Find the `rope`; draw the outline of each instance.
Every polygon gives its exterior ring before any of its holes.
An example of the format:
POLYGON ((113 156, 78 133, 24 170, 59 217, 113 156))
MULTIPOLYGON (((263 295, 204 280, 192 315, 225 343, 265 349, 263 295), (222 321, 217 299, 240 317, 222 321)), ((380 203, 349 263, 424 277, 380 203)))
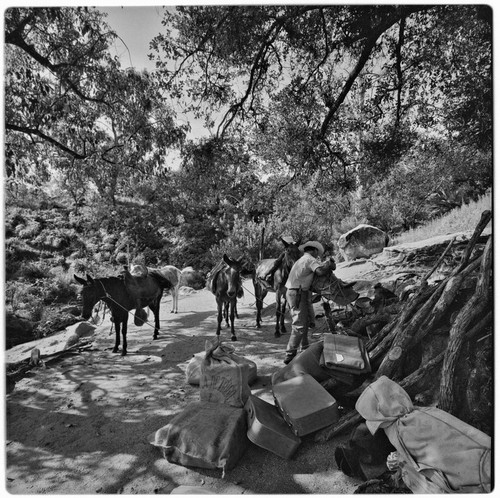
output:
MULTIPOLYGON (((103 288, 105 295, 105 297, 114 303, 133 317, 135 315, 129 310, 128 310, 123 306, 111 297, 111 296, 107 291, 104 285, 100 279, 99 282, 103 288)), ((167 332, 162 330, 162 335, 169 336, 180 340, 187 343, 193 341, 186 340, 176 335, 167 332)), ((144 324, 155 330, 155 326, 150 324, 147 322, 143 322, 143 326, 144 324)), ((114 325, 112 322, 109 334, 112 335, 113 325, 114 325)))
MULTIPOLYGON (((261 356, 277 355, 281 355, 288 351, 293 351, 297 352, 300 348, 294 348, 287 350, 283 350, 283 349, 271 351, 256 351, 251 354, 257 354, 261 356)), ((105 295, 105 297, 114 303, 119 307, 124 310, 128 313, 134 316, 132 312, 128 310, 115 300, 111 296, 107 291, 104 285, 100 279, 99 282, 103 288, 105 295)), ((324 325, 317 330, 322 338, 326 331, 330 334, 329 329, 326 314, 324 320, 324 325)), ((190 342, 191 344, 192 340, 188 340, 181 337, 165 331, 162 331, 162 335, 169 336, 186 343, 190 342)), ((323 339, 315 341, 309 342, 309 346, 323 341, 323 339)), ((154 329, 156 328, 145 321, 145 324, 154 329)), ((220 336, 217 336, 218 342, 219 344, 221 341, 220 336)), ((110 334, 112 333, 113 324, 112 323, 110 334)), ((251 295, 255 296, 252 292, 248 291, 251 295)), ((268 305, 267 309, 272 305, 268 305)), ((314 332, 310 333, 314 335, 314 332)), ((244 287, 245 290, 249 290, 247 289, 244 287)))

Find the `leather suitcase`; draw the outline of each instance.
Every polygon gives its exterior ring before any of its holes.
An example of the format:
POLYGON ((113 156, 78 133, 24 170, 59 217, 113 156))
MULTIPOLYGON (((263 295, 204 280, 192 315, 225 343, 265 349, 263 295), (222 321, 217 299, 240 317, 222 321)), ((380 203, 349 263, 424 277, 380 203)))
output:
POLYGON ((331 370, 353 374, 362 374, 371 372, 371 367, 369 357, 361 338, 338 334, 325 334, 323 353, 320 362, 322 366, 331 370))
POLYGON ((276 406, 277 406, 286 422, 290 425, 294 433, 300 437, 314 432, 338 421, 339 417, 337 402, 312 376, 305 374, 293 378, 275 385, 272 388, 276 406))
POLYGON ((285 459, 291 458, 297 449, 301 442, 300 438, 292 432, 292 430, 280 414, 277 407, 253 395, 251 395, 245 405, 248 425, 247 436, 250 441, 258 446, 267 450, 285 459))

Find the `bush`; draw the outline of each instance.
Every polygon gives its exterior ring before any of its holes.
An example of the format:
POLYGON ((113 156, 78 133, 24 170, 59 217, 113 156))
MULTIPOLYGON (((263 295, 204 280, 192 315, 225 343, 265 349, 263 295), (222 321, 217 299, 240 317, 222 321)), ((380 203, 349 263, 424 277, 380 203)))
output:
POLYGON ((76 300, 78 296, 77 292, 74 285, 67 280, 58 278, 50 283, 46 288, 45 293, 43 300, 43 304, 66 303, 76 300))
POLYGON ((29 262, 21 264, 17 272, 17 278, 25 278, 26 280, 30 280, 45 279, 50 277, 50 267, 48 264, 39 262, 29 262))
POLYGON ((21 224, 18 225, 15 230, 17 236, 23 239, 32 239, 40 233, 42 229, 42 225, 38 222, 30 218, 25 225, 21 224))

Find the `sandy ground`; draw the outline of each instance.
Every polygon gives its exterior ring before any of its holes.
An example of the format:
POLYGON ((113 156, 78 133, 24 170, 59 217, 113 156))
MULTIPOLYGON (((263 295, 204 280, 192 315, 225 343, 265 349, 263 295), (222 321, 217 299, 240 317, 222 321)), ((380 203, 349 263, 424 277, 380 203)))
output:
MULTIPOLYGON (((147 325, 140 328, 129 325, 129 353, 125 358, 111 352, 114 342, 108 317, 97 330, 91 349, 75 354, 68 354, 42 368, 36 368, 16 384, 15 390, 6 396, 6 491, 15 494, 146 494, 169 493, 178 486, 197 486, 216 494, 351 494, 361 482, 347 477, 336 468, 334 449, 346 436, 322 444, 314 442, 314 435, 303 437, 301 445, 291 460, 285 460, 251 443, 236 467, 222 477, 222 471, 185 467, 169 463, 158 449, 148 443, 149 436, 164 425, 190 402, 199 400, 199 388, 186 383, 185 367, 194 354, 204 350, 205 340, 215 338, 216 320, 215 297, 204 289, 180 297, 178 314, 170 314, 170 296, 165 296, 161 308, 161 330, 159 340, 152 341, 152 329, 147 325)), ((236 322, 238 341, 234 343, 236 353, 257 363, 259 377, 251 387, 253 394, 272 402, 271 375, 281 368, 288 335, 274 338, 274 294, 267 295, 263 328, 255 328, 255 307, 251 282, 245 281, 245 297, 238 304, 240 318, 236 322)), ((327 328, 323 318, 319 318, 310 341, 319 340, 327 328)), ((230 343, 230 331, 224 327, 221 338, 230 343)))

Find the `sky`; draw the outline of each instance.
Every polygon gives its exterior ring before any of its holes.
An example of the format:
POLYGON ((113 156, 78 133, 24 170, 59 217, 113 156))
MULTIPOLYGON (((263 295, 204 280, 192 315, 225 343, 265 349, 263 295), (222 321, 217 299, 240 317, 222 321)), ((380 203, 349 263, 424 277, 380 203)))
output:
MULTIPOLYGON (((111 47, 111 55, 120 57, 122 69, 132 67, 138 70, 146 69, 152 72, 155 67, 154 62, 148 59, 147 54, 151 52, 149 46, 150 41, 164 29, 161 22, 164 16, 164 6, 152 6, 142 7, 132 6, 102 7, 98 6, 97 9, 107 14, 105 21, 110 27, 122 39, 116 41, 115 45, 111 47)), ((192 115, 186 113, 178 112, 178 121, 190 123, 191 131, 187 136, 194 139, 208 136, 209 132, 205 128, 200 120, 196 120, 192 115)))
POLYGON ((117 41, 112 50, 116 51, 111 55, 117 55, 121 58, 122 68, 134 67, 139 70, 146 69, 152 71, 154 68, 154 63, 148 59, 147 55, 150 51, 148 46, 151 39, 162 31, 161 21, 163 17, 164 8, 160 6, 142 7, 98 7, 98 10, 107 13, 106 22, 118 35, 124 42, 117 41))

